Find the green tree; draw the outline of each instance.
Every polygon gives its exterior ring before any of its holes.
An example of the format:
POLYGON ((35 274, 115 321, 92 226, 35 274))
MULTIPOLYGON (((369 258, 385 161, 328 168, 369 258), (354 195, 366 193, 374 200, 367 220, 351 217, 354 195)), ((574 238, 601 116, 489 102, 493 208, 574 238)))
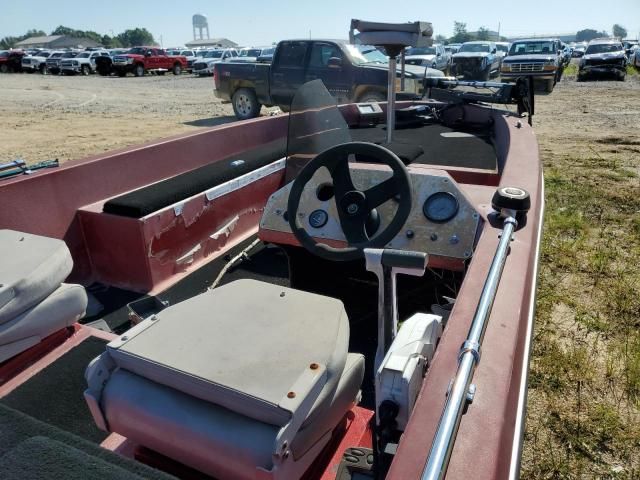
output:
POLYGON ((618 38, 623 39, 627 37, 627 30, 622 26, 618 24, 614 24, 612 28, 613 32, 613 36, 618 38))
POLYGON ((152 34, 145 28, 136 28, 134 29, 130 29, 123 32, 116 37, 123 47, 129 47, 147 45, 155 45, 156 42, 152 34))
POLYGON ((604 31, 600 32, 593 29, 585 29, 577 32, 576 35, 576 41, 579 42, 589 41, 595 38, 602 37, 606 37, 608 33, 604 31))
POLYGON ((462 22, 454 21, 454 34, 449 41, 452 43, 463 43, 468 41, 471 39, 471 35, 467 32, 467 28, 466 23, 462 22))
POLYGON ((482 40, 486 41, 490 40, 490 36, 489 29, 483 26, 478 29, 477 34, 477 40, 482 40))
POLYGON ((447 42, 447 38, 443 35, 441 34, 439 34, 435 36, 434 42, 440 44, 446 44, 447 42))

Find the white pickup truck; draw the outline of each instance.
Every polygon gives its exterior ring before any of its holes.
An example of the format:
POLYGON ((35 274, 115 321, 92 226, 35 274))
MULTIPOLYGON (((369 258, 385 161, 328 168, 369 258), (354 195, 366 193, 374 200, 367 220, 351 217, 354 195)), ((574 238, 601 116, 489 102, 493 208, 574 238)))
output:
POLYGON ((43 74, 46 73, 46 62, 47 58, 52 54, 48 51, 40 51, 24 57, 21 59, 22 70, 31 73, 38 71, 43 74))
POLYGON ((106 50, 97 50, 95 51, 86 51, 80 53, 73 58, 68 58, 62 59, 59 63, 59 67, 62 74, 72 74, 79 73, 85 75, 96 72, 96 58, 102 56, 109 57, 109 52, 106 50))

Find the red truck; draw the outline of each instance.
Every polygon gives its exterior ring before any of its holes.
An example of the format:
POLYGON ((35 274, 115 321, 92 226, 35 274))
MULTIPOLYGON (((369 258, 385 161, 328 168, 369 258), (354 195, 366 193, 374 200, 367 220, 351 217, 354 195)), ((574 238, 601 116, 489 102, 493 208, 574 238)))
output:
POLYGON ((183 69, 187 69, 187 60, 185 56, 175 55, 168 55, 164 49, 153 47, 133 47, 126 54, 116 55, 112 58, 112 63, 111 67, 114 72, 120 76, 126 76, 127 73, 132 73, 136 76, 141 77, 147 72, 155 72, 161 75, 171 70, 174 75, 180 75, 183 69))
POLYGON ((12 50, 8 51, 0 51, 0 73, 18 72, 22 71, 21 60, 25 53, 20 50, 12 50))

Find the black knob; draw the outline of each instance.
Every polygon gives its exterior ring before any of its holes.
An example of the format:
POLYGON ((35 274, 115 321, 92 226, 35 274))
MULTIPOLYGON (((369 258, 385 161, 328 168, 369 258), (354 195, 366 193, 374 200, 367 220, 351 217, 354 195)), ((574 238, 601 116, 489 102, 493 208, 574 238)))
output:
POLYGON ((492 200, 492 206, 496 211, 500 211, 503 209, 508 209, 523 213, 527 212, 530 208, 531 202, 529 193, 524 189, 517 187, 507 187, 499 187, 494 194, 492 200))

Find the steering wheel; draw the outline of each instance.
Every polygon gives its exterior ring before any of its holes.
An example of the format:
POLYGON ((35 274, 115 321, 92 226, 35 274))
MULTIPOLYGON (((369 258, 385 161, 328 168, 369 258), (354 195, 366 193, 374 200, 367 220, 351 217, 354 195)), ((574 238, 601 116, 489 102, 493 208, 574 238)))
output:
POLYGON ((393 152, 379 145, 363 142, 349 142, 332 147, 319 154, 304 167, 294 181, 288 199, 288 221, 293 233, 302 246, 315 255, 333 261, 347 261, 364 257, 364 248, 384 248, 399 232, 405 223, 410 213, 412 205, 411 194, 411 183, 408 171, 403 163, 393 152), (326 167, 330 173, 333 182, 335 199, 342 230, 348 243, 347 248, 335 248, 315 241, 302 225, 297 213, 302 194, 306 185, 320 167, 326 167), (375 186, 363 191, 355 188, 350 175, 348 158, 352 154, 375 159, 379 163, 389 166, 393 172, 393 176, 375 186), (398 206, 394 217, 385 229, 370 239, 366 230, 366 222, 371 211, 392 198, 398 199, 398 206))

